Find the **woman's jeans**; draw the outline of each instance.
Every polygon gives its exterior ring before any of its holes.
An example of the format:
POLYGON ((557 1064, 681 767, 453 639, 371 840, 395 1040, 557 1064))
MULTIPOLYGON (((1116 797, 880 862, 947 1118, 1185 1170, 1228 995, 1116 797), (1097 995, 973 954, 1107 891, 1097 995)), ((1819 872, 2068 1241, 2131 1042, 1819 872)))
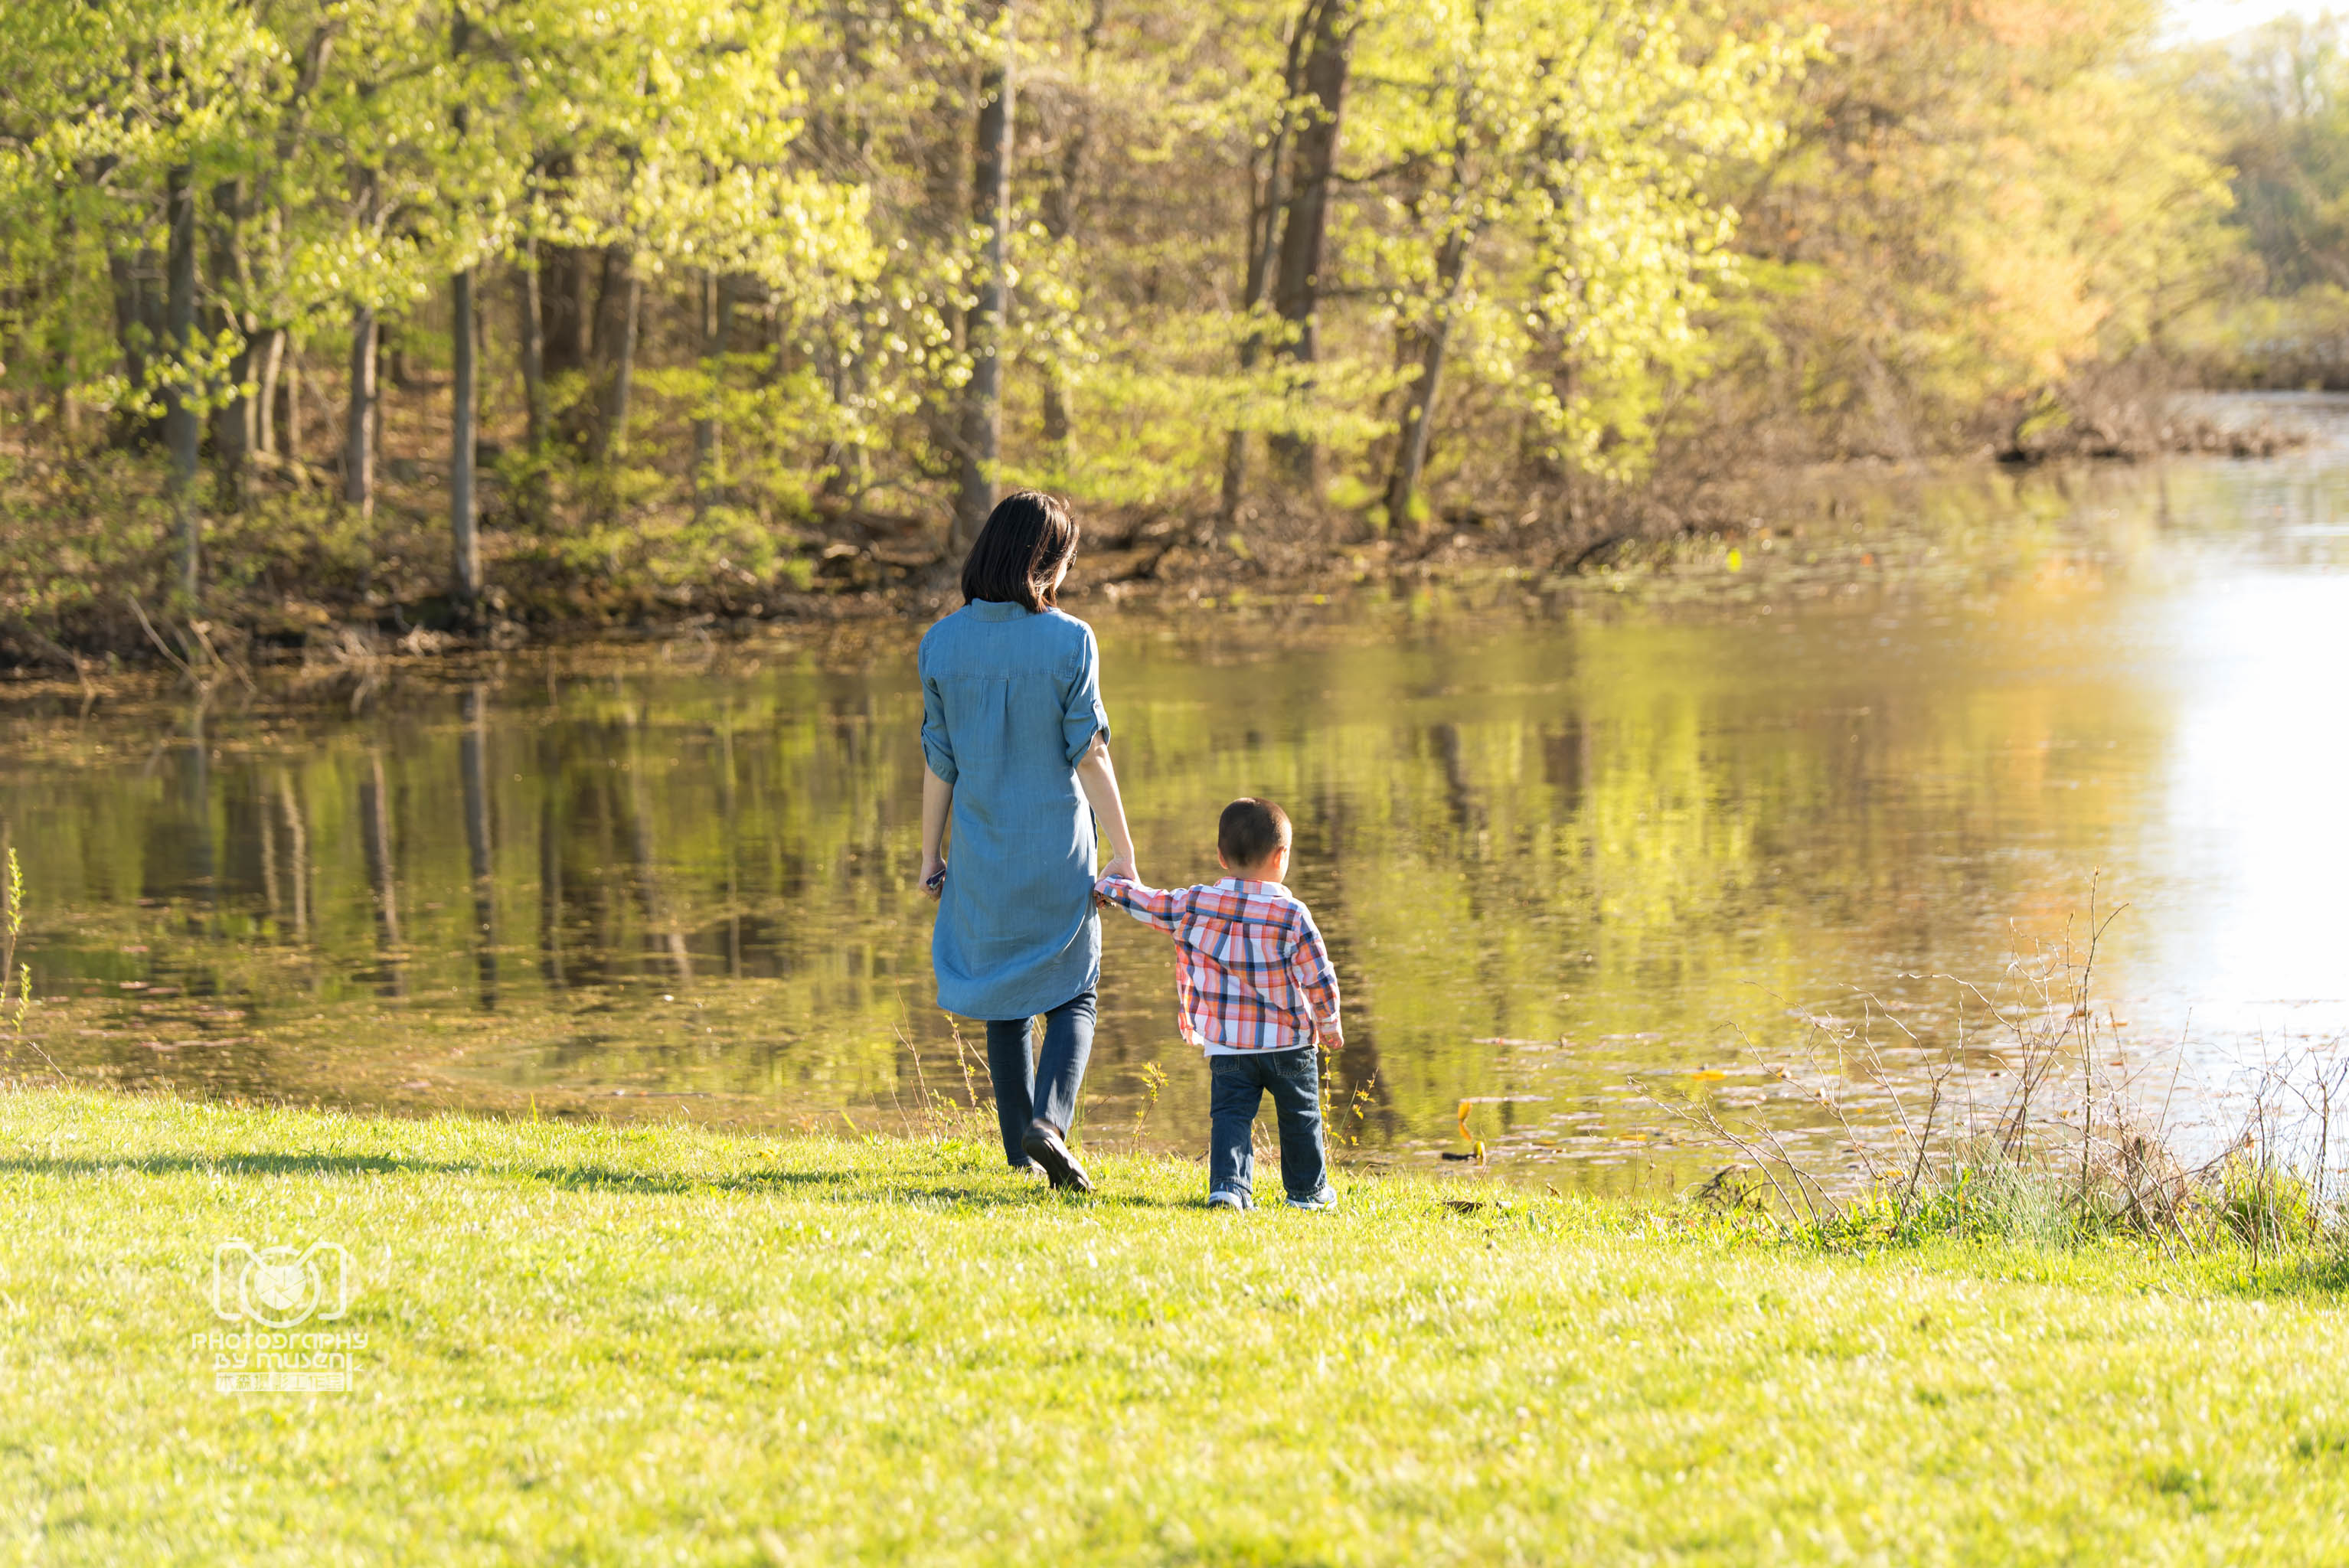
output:
POLYGON ((1030 1054, 1030 1019, 988 1022, 988 1060, 1007 1159, 1015 1169, 1031 1164, 1020 1142, 1030 1119, 1043 1119, 1065 1137, 1073 1124, 1080 1088, 1092 1047, 1096 1012, 1096 994, 1090 987, 1045 1014, 1042 1047, 1031 1068, 1030 1054))
POLYGON ((1274 1102, 1278 1129, 1283 1183, 1288 1197, 1302 1202, 1321 1194, 1327 1182, 1319 1090, 1318 1050, 1309 1047, 1210 1057, 1211 1104, 1210 1193, 1228 1193, 1245 1203, 1252 1202, 1253 1154, 1252 1128, 1263 1094, 1268 1092, 1274 1102))

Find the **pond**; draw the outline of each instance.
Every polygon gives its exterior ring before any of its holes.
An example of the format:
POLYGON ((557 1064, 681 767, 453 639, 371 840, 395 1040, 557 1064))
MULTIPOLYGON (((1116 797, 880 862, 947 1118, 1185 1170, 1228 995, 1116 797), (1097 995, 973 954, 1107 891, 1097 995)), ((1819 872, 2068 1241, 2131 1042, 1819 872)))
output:
MULTIPOLYGON (((1145 876, 1163 883, 1213 878, 1216 812, 1241 792, 1282 799, 1299 830, 1293 886, 1316 910, 1346 986, 1349 1044, 1330 1094, 1348 1160, 1416 1162, 1484 1140, 1493 1167, 1605 1188, 1682 1180, 1712 1162, 1644 1094, 1690 1087, 1827 1146, 1831 1129, 1774 1074, 1821 1017, 1877 1017, 1887 1057, 1840 1071, 1896 1076, 1969 1027, 1968 1071, 2002 1070, 1965 981, 1987 994, 2107 915, 2091 994, 2105 1050, 2214 1119, 2243 1064, 2349 1032, 2349 421, 2329 402, 2298 401, 2323 438, 2289 458, 2090 471, 1844 475, 1795 490, 1744 540, 1690 547, 1669 567, 1560 584, 1517 578, 1119 608, 1099 591, 1071 604, 1099 628, 1112 722, 1145 876)), ((401 665, 379 681, 336 670, 211 694, 20 687, 5 695, 0 814, 26 875, 38 1006, 11 1065, 118 1085, 344 1105, 896 1131, 968 1092, 952 1025, 933 1007, 918 856, 917 624, 401 665)), ((1087 1138, 1192 1150, 1205 1143, 1205 1068, 1174 1037, 1168 944, 1122 916, 1111 921, 1087 1138)))

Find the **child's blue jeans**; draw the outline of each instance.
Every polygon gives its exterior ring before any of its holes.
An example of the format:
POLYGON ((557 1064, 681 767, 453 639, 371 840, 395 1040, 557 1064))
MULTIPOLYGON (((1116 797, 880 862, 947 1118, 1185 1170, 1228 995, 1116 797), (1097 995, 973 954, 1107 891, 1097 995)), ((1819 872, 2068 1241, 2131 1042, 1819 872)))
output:
POLYGON ((1322 1193, 1327 1181, 1319 1093, 1318 1050, 1309 1046, 1284 1050, 1211 1056, 1211 1147, 1209 1163, 1209 1193, 1227 1192, 1246 1202, 1252 1200, 1253 1161, 1252 1127, 1264 1093, 1270 1092, 1278 1119, 1283 1184, 1289 1197, 1302 1201, 1322 1193))

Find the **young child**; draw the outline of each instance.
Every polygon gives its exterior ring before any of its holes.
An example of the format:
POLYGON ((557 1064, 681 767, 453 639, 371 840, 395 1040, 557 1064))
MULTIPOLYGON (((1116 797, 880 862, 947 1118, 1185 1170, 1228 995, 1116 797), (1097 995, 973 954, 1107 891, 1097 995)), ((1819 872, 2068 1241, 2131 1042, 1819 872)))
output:
POLYGON ((1309 910, 1282 885, 1291 859, 1291 825, 1281 807, 1268 800, 1243 797, 1225 808, 1218 827, 1218 860, 1229 875, 1215 884, 1157 892, 1124 877, 1104 876, 1095 883, 1098 897, 1175 936, 1181 1037, 1206 1050, 1212 1073, 1209 1206, 1237 1211, 1252 1207, 1253 1125, 1264 1091, 1272 1094, 1278 1116, 1283 1178, 1289 1207, 1329 1209, 1336 1198, 1327 1180, 1319 1108, 1317 1047, 1341 1048, 1339 989, 1325 946, 1309 910))

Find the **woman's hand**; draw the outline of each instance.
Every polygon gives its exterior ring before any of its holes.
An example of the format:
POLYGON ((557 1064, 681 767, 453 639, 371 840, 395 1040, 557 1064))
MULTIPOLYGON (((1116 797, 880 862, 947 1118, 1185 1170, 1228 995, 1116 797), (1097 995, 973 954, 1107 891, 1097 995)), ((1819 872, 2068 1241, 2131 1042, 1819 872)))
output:
POLYGON ((1133 853, 1129 850, 1126 853, 1114 855, 1101 872, 1100 876, 1137 882, 1141 881, 1133 853))
POLYGON ((938 778, 926 762, 922 806, 922 848, 921 878, 925 892, 934 902, 941 899, 946 868, 945 856, 954 789, 952 784, 938 778))

